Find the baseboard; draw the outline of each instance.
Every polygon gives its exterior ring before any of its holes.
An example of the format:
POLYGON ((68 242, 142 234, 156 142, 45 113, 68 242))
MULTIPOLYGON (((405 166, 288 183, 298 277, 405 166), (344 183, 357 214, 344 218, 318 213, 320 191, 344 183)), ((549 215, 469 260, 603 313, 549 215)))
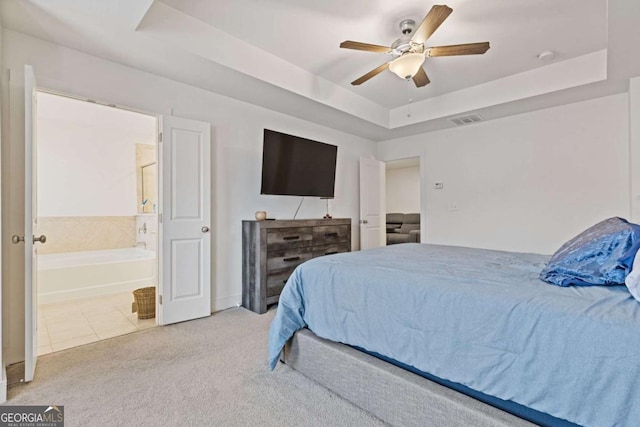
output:
POLYGON ((213 304, 212 309, 212 313, 230 308, 240 306, 242 299, 242 295, 240 294, 230 296, 216 299, 213 304))

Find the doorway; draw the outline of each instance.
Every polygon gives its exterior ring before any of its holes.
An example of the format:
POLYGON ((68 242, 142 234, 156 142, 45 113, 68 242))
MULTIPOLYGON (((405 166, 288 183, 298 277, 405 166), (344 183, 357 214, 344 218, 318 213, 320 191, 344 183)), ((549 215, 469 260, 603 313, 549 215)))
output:
MULTIPOLYGON (((171 116, 159 116, 156 137, 157 174, 155 191, 157 198, 157 234, 152 240, 157 246, 156 266, 153 271, 157 295, 145 304, 156 309, 156 324, 165 325, 205 317, 211 314, 211 177, 211 123, 171 116)), ((28 382, 34 379, 38 353, 38 339, 44 335, 40 330, 40 317, 38 311, 38 278, 39 250, 47 241, 45 234, 41 234, 38 212, 38 183, 44 183, 47 177, 38 178, 37 133, 38 93, 54 93, 38 89, 34 68, 25 64, 24 71, 25 102, 23 111, 9 111, 24 119, 24 234, 11 236, 12 243, 24 245, 24 294, 25 344, 24 381, 28 382)), ((63 167, 86 151, 86 147, 78 147, 77 151, 69 150, 61 155, 63 167)), ((87 146, 101 135, 94 132, 87 135, 87 146)), ((91 242, 97 239, 91 229, 82 239, 91 242)), ((143 220, 142 226, 136 225, 136 233, 149 231, 143 220)), ((82 164, 88 174, 76 179, 91 183, 86 165, 82 164)), ((131 110, 101 103, 114 111, 131 110)), ((83 272, 82 277, 93 278, 97 275, 83 272)), ((95 195, 95 188, 91 187, 86 195, 95 195)), ((97 265, 109 267, 111 263, 102 261, 97 265)), ((86 197, 80 205, 85 206, 90 204, 86 197)), ((94 304, 90 310, 98 310, 99 304, 94 304)), ((93 286, 104 291, 104 285, 93 286)), ((143 114, 151 120, 157 117, 143 114)), ((142 197, 148 207, 148 197, 142 197)), ((97 104, 93 101, 86 100, 89 104, 97 104)), ((69 230, 76 228, 73 222, 69 230)), ((150 167, 147 162, 140 166, 150 167)), ((123 261, 119 256, 116 261, 123 261)))
POLYGON ((421 188, 420 157, 414 157, 385 162, 386 210, 386 245, 401 243, 421 243, 421 188))
POLYGON ((156 306, 144 305, 145 313, 132 313, 133 290, 144 288, 154 293, 158 282, 158 234, 157 117, 149 115, 50 93, 38 90, 36 125, 37 213, 39 233, 47 236, 46 244, 38 245, 38 343, 37 354, 41 355, 153 327, 157 323, 151 312, 156 306))

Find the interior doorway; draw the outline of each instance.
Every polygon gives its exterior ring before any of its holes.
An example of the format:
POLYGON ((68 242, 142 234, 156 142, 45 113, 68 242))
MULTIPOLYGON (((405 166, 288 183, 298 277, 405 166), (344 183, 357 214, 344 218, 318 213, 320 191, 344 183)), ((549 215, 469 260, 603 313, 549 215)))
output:
MULTIPOLYGON (((154 291, 156 298, 145 298, 147 307, 155 308, 156 320, 153 324, 164 325, 190 320, 211 315, 211 166, 211 123, 172 116, 151 116, 134 112, 157 124, 155 138, 157 173, 155 190, 157 214, 147 213, 156 217, 156 233, 150 240, 157 248, 154 268, 151 274, 156 286, 144 286, 154 291)), ((48 240, 42 232, 38 212, 38 187, 49 177, 37 175, 39 159, 37 148, 38 122, 38 97, 43 98, 43 94, 56 95, 51 92, 38 89, 35 72, 30 65, 24 65, 24 104, 17 108, 18 117, 24 117, 24 229, 22 235, 16 234, 11 237, 12 244, 24 244, 24 297, 25 341, 24 382, 34 380, 39 346, 38 340, 50 335, 51 328, 49 324, 42 325, 45 316, 39 316, 38 302, 39 250, 48 240)), ((104 136, 95 130, 85 135, 86 144, 52 153, 60 157, 59 171, 81 158, 94 141, 104 136)), ((73 179, 82 180, 91 185, 78 207, 101 202, 95 184, 102 177, 99 173, 93 182, 89 178, 94 171, 81 162, 86 173, 63 182, 63 188, 77 184, 73 179)), ((69 339, 78 331, 70 332, 75 326, 68 322, 60 331, 68 345, 58 346, 50 342, 51 351, 69 346, 68 340, 78 345, 99 340, 99 336, 87 338, 89 329, 96 333, 96 327, 83 328, 82 337, 69 339)), ((108 262, 101 261, 90 263, 114 270, 111 260, 122 264, 122 257, 110 257, 108 262)), ((143 218, 134 228, 135 233, 149 234, 149 229, 143 218)), ((85 242, 101 241, 91 228, 88 233, 81 234, 85 242)), ((97 314, 97 310, 103 310, 103 304, 93 304, 81 312, 97 314)), ((68 290, 52 289, 53 297, 68 296, 68 290)), ((99 104, 114 111, 133 111, 115 105, 99 104)), ((101 276, 81 270, 76 276, 91 278, 101 276)), ((105 284, 89 287, 105 294, 105 284)), ((106 127, 106 136, 123 123, 106 127)), ((77 232, 74 220, 65 231, 77 232)), ((141 197, 140 205, 149 206, 148 197, 141 197)), ((134 246, 148 246, 148 242, 134 241, 134 246)), ((67 133, 68 121, 61 120, 63 130, 67 133)), ((115 324, 107 321, 102 324, 111 330, 115 324)), ((89 100, 81 100, 84 106, 97 103, 89 100)), ((128 303, 124 312, 121 306, 114 308, 128 315, 128 303)), ((149 285, 149 274, 141 284, 149 285)), ((103 174, 111 177, 114 171, 110 170, 103 174)), ((142 163, 140 169, 149 167, 149 163, 142 163)), ((138 198, 133 196, 136 211, 138 198)), ((68 101, 79 99, 62 96, 68 101)), ((107 115, 105 109, 96 115, 107 115)), ((46 134, 47 129, 39 129, 40 133, 46 134)), ((68 233, 61 233, 62 238, 68 237, 68 233)), ((51 114, 55 117, 58 112, 54 109, 51 114)), ((138 307, 142 304, 136 295, 138 307)), ((145 214, 144 208, 140 207, 140 213, 145 214)), ((127 156, 128 161, 136 156, 127 156)), ((49 349, 41 348, 43 353, 49 349)))
POLYGON ((155 326, 155 289, 158 283, 158 217, 157 118, 150 115, 40 91, 37 95, 36 135, 37 216, 39 233, 46 235, 46 243, 38 246, 37 286, 38 306, 38 354, 42 355, 155 326), (132 313, 133 290, 146 288, 146 299, 137 306, 139 313, 132 313))
POLYGON ((385 162, 386 208, 386 245, 402 243, 421 243, 421 186, 420 157, 413 157, 404 159, 385 162))

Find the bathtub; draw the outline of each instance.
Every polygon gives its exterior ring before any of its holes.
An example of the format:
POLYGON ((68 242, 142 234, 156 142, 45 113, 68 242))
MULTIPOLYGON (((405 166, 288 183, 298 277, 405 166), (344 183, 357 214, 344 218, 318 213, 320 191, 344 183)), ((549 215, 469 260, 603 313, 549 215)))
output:
POLYGON ((97 296, 128 291, 147 286, 155 286, 155 273, 156 259, 155 252, 140 248, 118 249, 38 255, 38 271, 37 282, 39 303, 43 304, 97 296))

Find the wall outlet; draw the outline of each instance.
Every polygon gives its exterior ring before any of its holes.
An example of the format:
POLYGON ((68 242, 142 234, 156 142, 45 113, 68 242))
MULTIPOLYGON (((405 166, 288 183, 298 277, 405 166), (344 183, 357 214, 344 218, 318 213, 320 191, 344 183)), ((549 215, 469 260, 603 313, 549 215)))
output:
POLYGON ((436 189, 443 189, 443 182, 435 182, 434 187, 436 189))
POLYGON ((450 204, 448 207, 448 211, 457 211, 459 210, 457 204, 453 203, 455 204, 450 204))

